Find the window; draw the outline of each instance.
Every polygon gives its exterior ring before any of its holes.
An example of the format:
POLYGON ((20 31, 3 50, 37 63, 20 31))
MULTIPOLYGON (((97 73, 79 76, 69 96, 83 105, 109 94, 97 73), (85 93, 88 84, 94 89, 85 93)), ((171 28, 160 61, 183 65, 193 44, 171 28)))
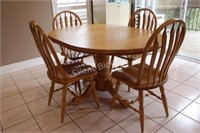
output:
POLYGON ((54 15, 61 11, 65 10, 69 10, 74 12, 79 15, 79 16, 81 19, 83 23, 83 24, 87 24, 88 22, 87 4, 87 0, 52 0, 53 10, 54 15))

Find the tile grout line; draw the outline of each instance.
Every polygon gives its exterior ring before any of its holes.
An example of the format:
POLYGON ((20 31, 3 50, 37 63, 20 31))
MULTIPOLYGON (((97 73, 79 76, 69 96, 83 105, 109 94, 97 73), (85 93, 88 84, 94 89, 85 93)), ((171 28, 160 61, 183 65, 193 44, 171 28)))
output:
MULTIPOLYGON (((41 132, 43 132, 41 128, 35 118, 28 105, 25 100, 18 87, 16 84, 15 80, 13 79, 12 75, 10 75, 14 82, 14 83, 16 86, 22 98, 25 103, 26 107, 27 107, 32 117, 36 123, 39 128, 41 132)), ((20 121, 20 123, 21 123, 21 122, 20 121)), ((17 124, 18 124, 18 123, 17 122, 17 124)))
MULTIPOLYGON (((178 93, 173 91, 176 87, 183 85, 190 87, 200 92, 200 90, 197 89, 190 86, 186 84, 183 83, 178 85, 177 86, 170 90, 168 90, 172 93, 176 93, 175 94, 184 98, 191 101, 194 101, 190 99, 189 98, 182 95, 178 93)), ((200 95, 200 94, 194 99, 196 100, 200 95)))
MULTIPOLYGON (((177 116, 181 114, 194 121, 193 119, 183 114, 182 113, 183 110, 185 109, 194 102, 194 100, 190 100, 191 102, 181 110, 179 111, 176 110, 170 107, 168 107, 176 111, 177 112, 179 112, 177 114, 173 116, 170 120, 163 125, 163 128, 164 126, 167 130, 169 128, 165 127, 165 126, 177 116)), ((196 121, 196 120, 195 119, 195 121, 196 121)), ((198 121, 198 123, 199 123, 199 122, 198 121)), ((170 129, 170 131, 171 131, 171 130, 170 129)))

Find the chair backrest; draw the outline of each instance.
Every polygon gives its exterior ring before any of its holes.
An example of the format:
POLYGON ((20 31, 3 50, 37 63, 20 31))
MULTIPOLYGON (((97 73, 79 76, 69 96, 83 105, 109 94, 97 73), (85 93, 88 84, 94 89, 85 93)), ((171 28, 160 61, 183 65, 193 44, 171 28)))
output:
POLYGON ((146 75, 145 80, 146 78, 146 85, 150 85, 151 86, 153 85, 165 83, 167 79, 167 76, 168 70, 172 62, 180 48, 184 39, 186 31, 186 27, 185 22, 179 19, 169 19, 157 28, 149 39, 144 50, 143 55, 141 61, 140 68, 137 80, 137 84, 141 84, 144 75, 146 75), (145 71, 145 67, 148 63, 149 67, 147 71, 145 71), (151 55, 149 60, 148 54, 149 56, 149 51, 151 51, 151 55))
POLYGON ((155 13, 151 10, 147 8, 142 8, 140 9, 139 9, 133 13, 129 21, 128 26, 131 27, 142 29, 151 30, 149 31, 154 31, 157 27, 157 19, 155 13))
POLYGON ((38 50, 44 61, 48 70, 48 76, 53 79, 57 79, 59 75, 61 76, 62 74, 63 78, 66 78, 64 72, 63 68, 62 67, 58 57, 53 47, 48 38, 39 25, 34 21, 30 21, 29 24, 30 29, 34 38, 34 40, 38 50))
POLYGON ((75 13, 71 11, 62 11, 57 14, 56 15, 53 19, 52 24, 53 30, 60 28, 62 28, 70 26, 75 26, 82 25, 82 22, 79 16, 75 13))

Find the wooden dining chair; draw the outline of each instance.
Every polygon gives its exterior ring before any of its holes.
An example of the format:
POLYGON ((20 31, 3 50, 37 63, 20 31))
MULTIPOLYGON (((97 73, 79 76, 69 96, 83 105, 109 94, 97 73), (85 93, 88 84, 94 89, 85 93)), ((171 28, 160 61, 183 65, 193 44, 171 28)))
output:
MULTIPOLYGON (((154 31, 157 27, 157 19, 155 14, 151 9, 145 8, 141 8, 134 12, 129 20, 128 25, 128 27, 131 27, 141 29, 152 31, 154 31)), ((129 55, 117 55, 117 57, 122 59, 127 60, 127 64, 123 64, 113 68, 113 65, 112 65, 114 62, 114 56, 111 57, 111 63, 110 70, 117 68, 119 68, 127 65, 130 66, 131 66, 133 61, 137 59, 141 58, 142 55, 140 54, 131 54, 129 55)), ((128 87, 128 91, 130 91, 130 87, 128 87)))
POLYGON ((48 38, 39 25, 34 21, 29 21, 29 26, 36 44, 37 48, 45 63, 47 68, 47 73, 48 77, 51 81, 51 85, 49 94, 48 105, 50 105, 53 95, 54 91, 62 90, 61 111, 61 122, 65 121, 64 120, 65 109, 66 103, 66 96, 68 92, 69 92, 74 95, 74 97, 72 101, 72 103, 76 104, 82 101, 82 99, 71 90, 70 91, 69 86, 74 84, 75 83, 79 82, 79 80, 83 79, 87 80, 90 83, 83 97, 89 98, 89 97, 92 93, 94 97, 98 108, 99 106, 99 102, 94 84, 93 79, 96 74, 96 72, 94 68, 93 67, 83 63, 84 62, 77 61, 61 64, 61 63, 53 47, 48 38), (62 84, 61 88, 56 90, 54 87, 56 83, 58 84, 62 84))
POLYGON ((113 98, 112 107, 114 108, 116 97, 120 95, 118 93, 120 80, 121 81, 129 86, 133 89, 138 91, 138 98, 134 101, 132 101, 126 106, 131 108, 135 111, 139 113, 140 119, 141 131, 144 132, 144 115, 143 100, 144 96, 143 92, 146 91, 151 95, 155 96, 163 102, 164 108, 167 117, 169 115, 166 97, 164 91, 164 85, 168 79, 168 70, 170 66, 181 46, 185 36, 186 29, 186 25, 182 20, 178 19, 170 19, 157 28, 149 39, 147 43, 141 58, 141 63, 121 69, 112 73, 112 77, 117 80, 115 87, 116 92, 113 98), (136 103, 134 102, 139 101, 139 110, 129 105, 132 103, 136 103), (162 95, 156 95, 152 90, 155 89, 159 89, 162 95), (151 51, 151 55, 147 54, 151 51))
MULTIPOLYGON (((53 19, 52 24, 53 30, 55 30, 61 28, 77 26, 81 26, 82 24, 82 22, 79 16, 75 13, 74 12, 65 10, 66 11, 62 11, 58 13, 57 13, 53 19)), ((89 57, 91 55, 86 53, 76 51, 74 50, 68 49, 62 46, 60 46, 61 50, 61 55, 64 56, 64 63, 67 62, 67 59, 74 60, 80 60, 80 58, 83 62, 83 58, 89 57)))

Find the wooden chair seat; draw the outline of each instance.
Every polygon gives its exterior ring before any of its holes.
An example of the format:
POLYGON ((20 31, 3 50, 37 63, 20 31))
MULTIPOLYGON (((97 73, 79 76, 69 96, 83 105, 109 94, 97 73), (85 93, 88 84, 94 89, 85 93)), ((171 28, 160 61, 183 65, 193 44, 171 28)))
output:
POLYGON ((121 58, 124 59, 131 60, 135 60, 139 58, 141 58, 142 54, 137 54, 133 55, 122 55, 116 56, 121 58))
MULTIPOLYGON (((149 75, 148 74, 149 68, 150 68, 148 64, 144 65, 143 75, 141 77, 141 83, 139 84, 137 84, 138 76, 140 71, 139 71, 141 66, 139 65, 141 64, 137 64, 129 67, 123 68, 121 70, 113 72, 112 75, 113 78, 117 79, 135 89, 135 90, 146 89, 152 89, 160 86, 160 84, 163 84, 166 82, 167 82, 168 76, 164 79, 163 78, 162 83, 160 83, 159 79, 159 75, 158 73, 157 77, 152 76, 154 75, 150 75, 148 83, 147 80, 146 80, 149 75), (154 78, 156 79, 154 80, 153 80, 154 78)), ((152 73, 153 73, 157 70, 153 69, 152 68, 152 73)))
POLYGON ((51 80, 55 80, 58 83, 76 82, 78 81, 76 80, 87 78, 89 76, 94 77, 96 74, 96 70, 95 68, 80 61, 76 62, 68 62, 64 64, 61 65, 62 67, 65 72, 65 74, 67 78, 64 78, 62 73, 60 73, 59 69, 61 68, 58 66, 55 67, 56 71, 58 71, 58 75, 57 78, 52 77, 49 71, 47 71, 48 75, 48 76, 51 80))
MULTIPOLYGON (((69 49, 64 48, 61 52, 61 55, 70 59, 71 60, 77 60, 85 58, 91 56, 90 54, 76 51, 69 49)), ((66 64, 66 61, 65 62, 66 64)))

